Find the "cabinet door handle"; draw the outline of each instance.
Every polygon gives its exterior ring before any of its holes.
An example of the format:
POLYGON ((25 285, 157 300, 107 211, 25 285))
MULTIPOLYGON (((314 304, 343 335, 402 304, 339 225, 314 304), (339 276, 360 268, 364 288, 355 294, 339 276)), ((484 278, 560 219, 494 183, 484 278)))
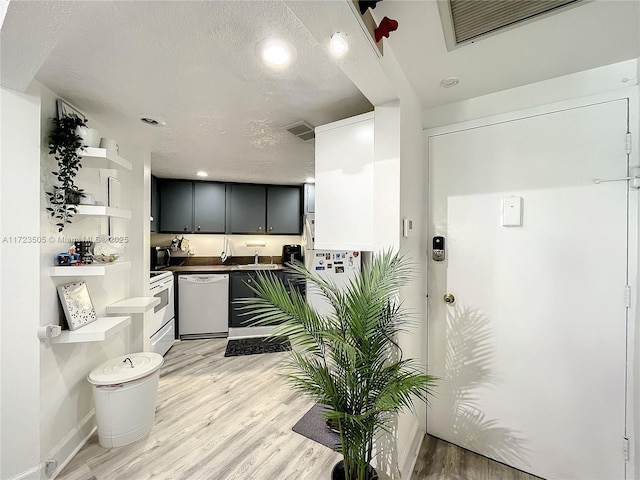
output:
POLYGON ((258 231, 261 231, 262 229, 261 225, 259 228, 258 226, 258 231))
POLYGON ((188 231, 188 225, 185 225, 184 230, 184 231, 188 231))
POLYGON ((201 226, 198 226, 197 229, 199 232, 201 230, 201 226))
POLYGON ((271 225, 269 228, 269 231, 272 231, 273 229, 273 228, 271 225))

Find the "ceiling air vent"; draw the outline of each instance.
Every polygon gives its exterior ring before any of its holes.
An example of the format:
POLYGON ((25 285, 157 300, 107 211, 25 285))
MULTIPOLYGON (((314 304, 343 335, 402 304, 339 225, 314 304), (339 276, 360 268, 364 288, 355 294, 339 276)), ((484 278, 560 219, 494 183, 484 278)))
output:
POLYGON ((478 38, 544 15, 555 13, 562 8, 579 4, 583 0, 439 0, 438 4, 448 50, 452 49, 466 42, 472 42, 478 38))
POLYGON ((285 129, 302 140, 307 141, 313 140, 315 138, 314 127, 304 121, 301 121, 285 127, 285 129))

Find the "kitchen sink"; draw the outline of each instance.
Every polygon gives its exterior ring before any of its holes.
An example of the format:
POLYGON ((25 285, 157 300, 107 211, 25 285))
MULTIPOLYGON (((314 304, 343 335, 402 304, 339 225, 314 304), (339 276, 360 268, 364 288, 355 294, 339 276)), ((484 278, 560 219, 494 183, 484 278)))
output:
POLYGON ((246 265, 238 265, 234 267, 234 269, 241 270, 268 270, 277 269, 279 265, 275 264, 248 264, 246 265))

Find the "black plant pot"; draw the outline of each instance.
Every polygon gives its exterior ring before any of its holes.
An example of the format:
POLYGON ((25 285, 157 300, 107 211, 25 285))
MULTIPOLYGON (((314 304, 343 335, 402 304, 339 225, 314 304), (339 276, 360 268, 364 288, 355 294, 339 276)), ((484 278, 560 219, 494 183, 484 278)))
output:
MULTIPOLYGON (((331 480, 351 480, 345 478, 344 462, 341 459, 334 467, 332 471, 331 480)), ((373 467, 369 465, 369 475, 367 480, 378 480, 379 478, 376 471, 373 467)))

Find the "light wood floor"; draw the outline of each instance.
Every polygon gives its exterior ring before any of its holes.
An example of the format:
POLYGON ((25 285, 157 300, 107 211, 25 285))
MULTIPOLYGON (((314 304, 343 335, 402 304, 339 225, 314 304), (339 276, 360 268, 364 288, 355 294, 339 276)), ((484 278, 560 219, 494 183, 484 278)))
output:
MULTIPOLYGON (((149 480, 329 480, 332 466, 341 458, 338 453, 291 431, 292 427, 314 403, 294 392, 278 376, 278 368, 286 353, 255 355, 224 358, 226 339, 184 341, 176 344, 167 355, 161 371, 154 428, 148 437, 125 447, 106 449, 99 446, 96 433, 58 476, 57 480, 149 480)), ((483 458, 469 460, 471 454, 455 447, 427 441, 423 446, 412 479, 417 480, 495 480, 499 479, 528 480, 536 477, 516 476, 517 471, 483 458)))
POLYGON ((533 476, 502 464, 434 437, 427 435, 422 444, 411 479, 416 480, 542 480, 538 477, 533 476))

